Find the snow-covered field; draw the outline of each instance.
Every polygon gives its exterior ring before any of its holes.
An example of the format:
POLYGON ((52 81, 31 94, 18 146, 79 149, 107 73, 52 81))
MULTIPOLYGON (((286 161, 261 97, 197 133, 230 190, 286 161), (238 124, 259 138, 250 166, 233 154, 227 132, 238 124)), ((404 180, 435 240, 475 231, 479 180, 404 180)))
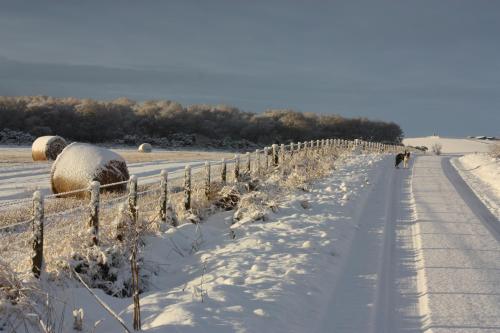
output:
POLYGON ((436 136, 427 136, 429 137, 406 138, 403 140, 403 144, 413 146, 426 146, 431 152, 431 147, 435 144, 440 144, 442 147, 442 153, 447 154, 460 154, 476 152, 489 152, 492 144, 499 143, 499 141, 482 140, 463 138, 448 138, 436 136))
MULTIPOLYGON (((50 186, 50 178, 51 162, 31 162, 31 147, 0 147, 0 202, 30 197, 35 190, 41 190, 43 194, 47 194, 51 193, 50 186)), ((112 149, 116 152, 123 156, 127 162, 129 169, 129 173, 141 177, 150 176, 155 174, 159 174, 162 169, 168 170, 174 177, 176 172, 179 174, 186 164, 194 166, 201 165, 207 160, 214 160, 218 161, 222 158, 232 158, 234 154, 219 152, 175 151, 157 151, 149 154, 139 153, 131 149, 112 149)))

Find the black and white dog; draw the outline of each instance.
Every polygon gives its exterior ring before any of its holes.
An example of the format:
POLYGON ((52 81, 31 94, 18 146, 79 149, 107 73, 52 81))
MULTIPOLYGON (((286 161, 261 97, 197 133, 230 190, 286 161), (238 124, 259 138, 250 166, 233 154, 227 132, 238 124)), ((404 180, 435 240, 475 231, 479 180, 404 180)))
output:
POLYGON ((408 168, 408 165, 410 156, 410 152, 407 152, 406 150, 404 151, 406 152, 397 154, 395 160, 395 167, 398 168, 400 163, 403 162, 403 168, 408 168))

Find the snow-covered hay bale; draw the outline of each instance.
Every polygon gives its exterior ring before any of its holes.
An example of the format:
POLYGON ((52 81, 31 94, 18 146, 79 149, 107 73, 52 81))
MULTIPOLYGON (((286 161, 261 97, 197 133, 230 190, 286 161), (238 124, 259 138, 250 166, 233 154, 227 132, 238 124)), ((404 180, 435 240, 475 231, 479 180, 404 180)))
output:
POLYGON ((151 144, 147 143, 144 143, 139 146, 138 151, 141 152, 148 153, 152 151, 152 147, 151 144))
MULTIPOLYGON (((121 156, 114 152, 107 149, 83 143, 72 143, 64 149, 53 164, 51 174, 51 185, 53 193, 55 194, 88 188, 91 181, 98 181, 102 185, 125 181, 129 179, 129 172, 125 161, 121 156)), ((126 183, 105 188, 108 191, 124 191, 126 188, 126 183)), ((72 195, 79 197, 87 197, 87 191, 72 195)))
POLYGON ((32 157, 34 161, 55 160, 57 157, 67 145, 66 141, 62 137, 58 136, 43 136, 38 138, 33 142, 32 147, 32 157))

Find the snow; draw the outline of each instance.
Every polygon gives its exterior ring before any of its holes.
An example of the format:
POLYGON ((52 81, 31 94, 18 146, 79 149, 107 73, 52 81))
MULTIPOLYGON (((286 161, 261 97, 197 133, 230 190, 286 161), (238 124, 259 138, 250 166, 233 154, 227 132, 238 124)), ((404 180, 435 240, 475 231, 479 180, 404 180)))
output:
POLYGON ((442 145, 442 153, 449 154, 461 154, 475 152, 488 152, 492 144, 498 143, 498 141, 481 140, 462 138, 448 138, 436 136, 430 136, 426 137, 408 138, 403 139, 403 144, 413 146, 426 146, 429 150, 430 154, 431 148, 434 144, 438 143, 442 145))
MULTIPOLYGON (((251 193, 244 198, 245 205, 237 211, 221 212, 209 217, 200 224, 185 224, 146 237, 142 256, 144 273, 149 273, 148 290, 141 295, 142 328, 146 331, 163 332, 397 332, 495 332, 500 330, 500 227, 498 215, 499 197, 499 162, 484 154, 471 154, 463 156, 436 156, 429 154, 413 154, 409 169, 394 169, 393 156, 350 154, 340 160, 330 175, 305 189, 282 193, 251 193)), ((45 279, 44 284, 58 300, 65 300, 65 318, 71 318, 72 310, 84 308, 83 325, 88 332, 100 320, 95 332, 122 332, 121 326, 97 305, 88 292, 74 283, 60 283, 45 279)), ((105 294, 101 289, 95 292, 131 326, 133 309, 131 298, 118 299, 105 294)), ((150 162, 137 164, 136 168, 145 174, 156 173, 165 166, 175 173, 183 174, 185 163, 150 162)), ((450 139, 447 153, 468 149, 460 139, 450 139)), ((72 324, 69 319, 63 331, 68 331, 72 324)))
POLYGON ((452 160, 452 163, 469 186, 497 218, 500 222, 500 159, 492 157, 487 154, 469 154, 452 160))
POLYGON ((427 317, 423 328, 433 332, 492 332, 500 330, 500 276, 498 272, 500 268, 500 234, 498 228, 498 220, 481 204, 449 163, 448 158, 426 156, 417 158, 413 172, 412 185, 417 217, 416 222, 416 232, 419 252, 417 260, 421 274, 421 315, 427 317))
MULTIPOLYGON (((144 262, 159 269, 150 281, 151 289, 141 295, 141 313, 144 331, 217 332, 302 332, 312 329, 323 315, 322 310, 330 299, 332 288, 351 247, 351 242, 361 222, 351 216, 356 215, 359 204, 375 193, 366 184, 367 179, 376 180, 380 170, 393 162, 378 155, 368 156, 350 156, 326 179, 315 184, 309 192, 299 191, 277 197, 279 209, 274 213, 269 213, 269 219, 232 226, 234 212, 222 212, 212 216, 199 225, 186 224, 147 238, 144 253, 144 262), (347 191, 352 199, 343 204, 341 198, 347 191), (302 202, 308 202, 310 207, 304 210, 302 202), (339 189, 342 182, 345 190, 339 189), (233 240, 230 229, 235 236, 233 240)), ((70 287, 59 292, 58 299, 66 299, 68 303, 66 316, 70 317, 72 310, 81 308, 85 310, 84 326, 91 327, 96 320, 105 319, 98 326, 98 332, 120 332, 120 326, 98 307, 86 291, 80 288, 70 287)), ((130 324, 132 316, 131 299, 116 299, 98 291, 98 295, 130 324)))

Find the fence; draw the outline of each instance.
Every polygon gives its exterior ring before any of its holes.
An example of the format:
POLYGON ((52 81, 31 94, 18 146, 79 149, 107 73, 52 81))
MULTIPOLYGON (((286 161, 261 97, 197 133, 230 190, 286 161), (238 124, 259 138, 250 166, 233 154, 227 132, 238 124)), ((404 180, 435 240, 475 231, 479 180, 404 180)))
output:
POLYGON ((88 188, 64 193, 43 196, 40 192, 35 192, 32 198, 0 203, 0 255, 16 272, 23 273, 32 272, 37 278, 42 271, 42 267, 50 271, 56 269, 68 248, 77 249, 83 246, 111 244, 121 239, 116 221, 118 216, 125 214, 133 217, 132 222, 146 221, 146 228, 157 228, 164 224, 175 226, 189 214, 196 214, 211 203, 222 186, 229 183, 235 183, 248 176, 262 177, 277 168, 294 167, 286 164, 289 157, 299 153, 303 159, 328 154, 334 151, 347 151, 355 149, 365 152, 394 152, 398 150, 396 146, 358 140, 326 139, 272 146, 241 155, 236 155, 234 159, 215 162, 207 162, 203 165, 192 168, 187 164, 183 173, 177 172, 171 175, 164 169, 159 175, 138 178, 132 175, 128 181, 110 184, 91 183, 88 188), (127 193, 111 193, 106 191, 109 187, 127 183, 127 193), (71 196, 86 191, 88 200, 77 199, 71 196))

